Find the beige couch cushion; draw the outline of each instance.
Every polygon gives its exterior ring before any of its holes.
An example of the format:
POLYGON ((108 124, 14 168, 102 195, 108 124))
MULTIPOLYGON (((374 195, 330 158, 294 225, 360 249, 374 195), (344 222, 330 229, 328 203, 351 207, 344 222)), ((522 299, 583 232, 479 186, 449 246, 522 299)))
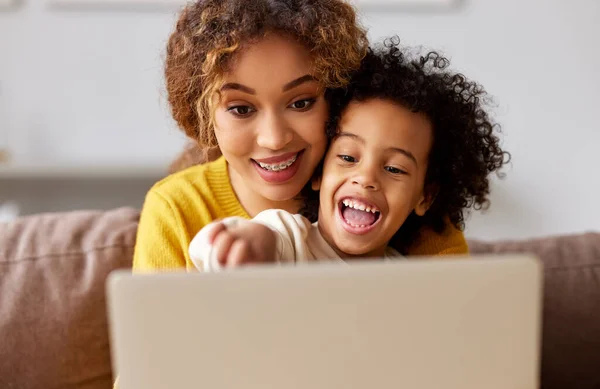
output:
POLYGON ((115 268, 130 268, 139 212, 131 209, 124 208, 107 212, 78 212, 38 215, 19 219, 16 223, 0 224, 0 388, 43 388, 47 389, 70 388, 101 389, 111 388, 112 381, 105 309, 104 286, 106 275, 115 268))

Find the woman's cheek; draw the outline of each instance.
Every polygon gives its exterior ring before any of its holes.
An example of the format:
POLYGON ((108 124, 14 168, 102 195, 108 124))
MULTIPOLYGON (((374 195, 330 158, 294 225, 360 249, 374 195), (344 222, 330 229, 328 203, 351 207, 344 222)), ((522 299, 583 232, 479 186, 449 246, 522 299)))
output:
POLYGON ((227 113, 223 114, 215 115, 215 133, 219 146, 222 151, 229 151, 235 154, 244 154, 247 150, 251 150, 254 142, 252 138, 252 132, 247 130, 247 125, 244 123, 240 123, 240 119, 229 118, 227 113))
POLYGON ((311 115, 307 115, 303 123, 302 128, 304 129, 303 134, 300 134, 314 149, 320 153, 322 158, 325 154, 327 143, 326 129, 327 113, 327 108, 325 104, 319 107, 311 115))

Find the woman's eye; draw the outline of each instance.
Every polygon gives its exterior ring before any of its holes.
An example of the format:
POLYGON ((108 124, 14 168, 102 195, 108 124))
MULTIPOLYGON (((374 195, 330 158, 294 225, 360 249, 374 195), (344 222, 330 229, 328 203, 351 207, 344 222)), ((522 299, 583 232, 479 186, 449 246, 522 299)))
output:
POLYGON ((306 110, 312 106, 315 102, 315 99, 302 99, 304 100, 300 100, 293 102, 290 106, 291 108, 299 110, 306 110))
POLYGON ((339 158, 345 162, 354 163, 356 161, 354 157, 347 155, 338 155, 339 158))
POLYGON ((247 116, 253 112, 252 108, 248 106, 235 106, 227 108, 227 111, 232 113, 237 116, 247 116))
POLYGON ((399 169, 395 167, 390 166, 386 166, 385 169, 388 172, 394 174, 405 174, 407 173, 403 170, 399 169))

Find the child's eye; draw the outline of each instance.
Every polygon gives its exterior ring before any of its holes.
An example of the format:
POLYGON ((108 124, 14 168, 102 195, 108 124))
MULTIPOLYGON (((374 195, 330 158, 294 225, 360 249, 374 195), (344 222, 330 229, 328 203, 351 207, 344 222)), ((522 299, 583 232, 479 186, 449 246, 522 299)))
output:
POLYGON ((405 174, 407 173, 403 170, 399 169, 395 167, 390 166, 386 166, 384 169, 389 172, 393 174, 405 174))
POLYGON ((315 103, 316 99, 312 98, 308 99, 306 99, 298 100, 292 103, 289 107, 295 109, 300 110, 302 111, 307 110, 315 103))
POLYGON ((339 158, 344 161, 349 163, 353 163, 356 162, 355 158, 351 156, 347 155, 338 155, 339 158))
POLYGON ((250 114, 254 112, 254 109, 249 106, 240 105, 238 106, 233 106, 228 108, 227 111, 231 113, 236 116, 242 117, 246 117, 250 115, 250 114))

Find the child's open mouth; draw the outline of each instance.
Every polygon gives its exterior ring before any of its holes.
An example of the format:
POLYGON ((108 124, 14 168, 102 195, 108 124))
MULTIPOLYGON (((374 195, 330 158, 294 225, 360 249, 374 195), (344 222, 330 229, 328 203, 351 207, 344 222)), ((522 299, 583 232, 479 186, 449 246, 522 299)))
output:
POLYGON ((355 234, 367 234, 378 223, 381 218, 381 212, 375 205, 364 200, 352 197, 346 197, 341 200, 338 205, 339 214, 342 220, 342 225, 346 231, 355 234))

